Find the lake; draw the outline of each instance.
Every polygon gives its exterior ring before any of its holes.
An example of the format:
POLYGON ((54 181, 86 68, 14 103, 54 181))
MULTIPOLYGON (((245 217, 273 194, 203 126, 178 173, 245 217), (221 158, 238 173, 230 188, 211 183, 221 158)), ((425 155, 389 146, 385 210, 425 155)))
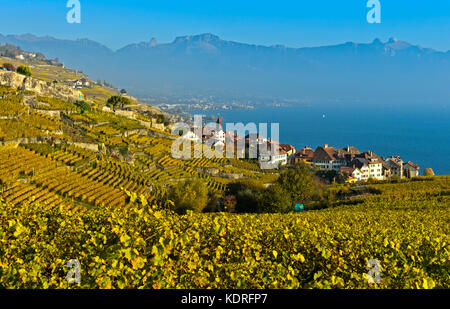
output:
POLYGON ((259 123, 280 123, 280 143, 291 144, 297 149, 301 149, 306 145, 314 149, 325 144, 337 148, 342 148, 348 145, 357 147, 361 152, 371 150, 381 156, 400 155, 404 161, 411 161, 418 164, 421 168, 421 174, 424 168, 431 167, 438 175, 450 174, 450 107, 446 105, 430 105, 412 106, 388 105, 384 106, 376 105, 371 106, 365 105, 336 105, 332 106, 322 104, 313 106, 279 107, 262 107, 251 110, 189 111, 192 115, 197 114, 208 115, 219 115, 224 118, 224 123, 230 122, 234 123, 241 122, 245 124, 250 122, 259 123))

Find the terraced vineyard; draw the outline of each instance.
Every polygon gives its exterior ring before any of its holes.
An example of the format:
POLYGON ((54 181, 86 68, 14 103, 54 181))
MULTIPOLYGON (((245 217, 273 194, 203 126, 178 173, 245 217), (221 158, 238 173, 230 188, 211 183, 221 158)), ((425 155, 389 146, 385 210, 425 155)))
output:
POLYGON ((27 106, 23 104, 22 103, 22 99, 21 97, 17 95, 8 95, 8 94, 14 93, 12 92, 8 92, 4 86, 4 90, 3 91, 0 87, 0 96, 7 96, 8 97, 2 100, 2 104, 0 104, 0 117, 7 117, 18 116, 22 114, 27 110, 27 106))
MULTIPOLYGON (((147 129, 146 133, 142 134, 143 128, 138 121, 110 113, 92 109, 80 109, 77 104, 59 99, 37 96, 30 92, 24 92, 6 87, 0 87, 0 112, 5 118, 0 118, 0 138, 5 144, 12 143, 11 146, 0 146, 2 170, 1 179, 6 188, 3 193, 6 201, 19 204, 32 201, 35 196, 37 202, 43 202, 51 197, 50 204, 56 206, 64 202, 71 205, 95 206, 102 205, 126 206, 128 200, 125 191, 144 196, 148 199, 156 201, 156 196, 163 198, 166 191, 180 180, 195 179, 202 179, 210 192, 220 195, 225 193, 229 180, 210 175, 213 170, 223 173, 229 171, 247 178, 257 179, 263 175, 257 165, 236 160, 197 158, 186 160, 174 159, 170 154, 174 136, 168 133, 147 129), (75 145, 73 139, 89 142, 89 150, 75 145), (45 114, 47 111, 62 113, 55 117, 45 114), (140 130, 141 134, 135 134, 136 129, 140 130), (24 94, 27 99, 23 101, 24 94), (8 163, 12 159, 16 161, 8 163)), ((142 115, 138 119, 148 119, 142 115)))
POLYGON ((56 118, 44 115, 37 112, 33 112, 29 114, 24 114, 19 117, 19 120, 35 128, 46 131, 54 131, 61 130, 61 125, 56 118))
POLYGON ((416 180, 403 183, 373 185, 379 193, 361 198, 355 203, 325 210, 295 214, 240 215, 226 214, 190 214, 179 216, 167 211, 135 204, 125 208, 99 206, 93 209, 43 208, 35 203, 18 208, 12 204, 0 202, 0 241, 10 243, 3 251, 0 285, 9 288, 68 288, 65 277, 67 259, 76 256, 83 267, 80 288, 337 288, 450 288, 449 262, 450 176, 416 180), (367 262, 376 258, 380 264, 380 284, 369 284, 367 262), (30 245, 40 251, 51 243, 52 255, 42 254, 38 256, 29 253, 30 245), (50 228, 34 229, 44 223, 50 228), (114 265, 110 269, 104 265, 114 265))
POLYGON ((56 98, 52 98, 37 96, 37 101, 44 104, 39 104, 34 107, 38 110, 52 110, 71 111, 76 111, 77 109, 75 105, 73 103, 64 101, 56 98))
POLYGON ((21 147, 14 148, 10 147, 0 147, 0 152, 1 172, 0 177, 2 183, 9 184, 3 196, 10 196, 10 190, 15 188, 14 182, 18 177, 22 177, 23 181, 28 183, 32 186, 36 187, 34 193, 40 190, 53 192, 62 198, 74 199, 78 201, 96 205, 125 206, 126 195, 121 191, 110 187, 99 181, 88 178, 72 171, 60 162, 44 157, 29 150, 21 147))
POLYGON ((24 92, 0 86, 0 242, 7 245, 0 246, 0 288, 66 288, 67 259, 78 258, 83 266, 81 288, 351 288, 450 288, 449 263, 450 177, 421 177, 396 183, 369 184, 364 187, 366 193, 329 202, 327 209, 284 214, 187 213, 181 216, 171 211, 174 205, 169 196, 179 187, 184 188, 199 179, 206 196, 213 201, 227 194, 235 177, 262 185, 276 182, 280 174, 276 171, 260 170, 256 162, 233 159, 210 159, 203 157, 186 160, 176 159, 170 155, 173 136, 166 132, 143 128, 138 121, 111 113, 82 109, 75 103, 52 98, 34 97, 30 92, 23 101, 24 92), (381 283, 368 285, 367 261, 377 259, 381 265, 381 283))

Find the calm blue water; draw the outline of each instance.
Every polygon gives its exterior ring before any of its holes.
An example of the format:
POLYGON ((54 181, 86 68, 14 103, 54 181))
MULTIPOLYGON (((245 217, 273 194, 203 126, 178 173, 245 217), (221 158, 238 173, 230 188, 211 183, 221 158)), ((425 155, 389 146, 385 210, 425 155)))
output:
POLYGON ((328 144, 332 147, 342 148, 348 145, 355 146, 361 151, 371 150, 381 156, 400 155, 404 161, 411 161, 420 165, 422 173, 424 168, 431 167, 436 174, 450 174, 450 106, 443 105, 434 107, 424 106, 401 107, 389 106, 384 107, 376 106, 355 106, 342 108, 338 106, 311 106, 258 108, 254 110, 209 111, 190 111, 191 114, 218 115, 224 117, 224 122, 263 123, 279 122, 280 126, 280 142, 290 144, 300 149, 306 145, 315 149, 319 145, 328 144))

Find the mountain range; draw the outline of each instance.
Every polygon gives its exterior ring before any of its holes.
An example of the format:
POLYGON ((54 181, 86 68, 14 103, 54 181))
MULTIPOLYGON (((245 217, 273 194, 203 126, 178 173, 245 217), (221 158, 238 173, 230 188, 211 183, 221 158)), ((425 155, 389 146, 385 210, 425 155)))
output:
POLYGON ((337 45, 316 47, 292 48, 280 45, 266 46, 247 44, 224 40, 212 34, 177 37, 173 42, 160 44, 154 38, 149 41, 128 45, 115 51, 97 42, 88 39, 68 40, 58 39, 48 36, 40 37, 30 34, 5 36, 0 34, 0 43, 8 43, 16 45, 27 51, 41 52, 50 58, 58 58, 66 65, 82 71, 95 79, 104 79, 139 96, 195 94, 287 98, 303 101, 357 102, 398 104, 448 102, 450 95, 450 51, 444 52, 426 48, 393 38, 385 42, 376 39, 369 43, 348 42, 337 45))

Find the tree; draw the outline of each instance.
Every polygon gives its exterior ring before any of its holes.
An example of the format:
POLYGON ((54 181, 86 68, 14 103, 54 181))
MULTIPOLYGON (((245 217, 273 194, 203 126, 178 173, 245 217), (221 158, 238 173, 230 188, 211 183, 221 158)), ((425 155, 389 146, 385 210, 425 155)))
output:
POLYGON ((244 180, 232 183, 231 183, 228 190, 230 195, 234 195, 236 198, 235 212, 240 213, 259 213, 263 211, 263 204, 264 194, 265 188, 263 184, 256 181, 247 180, 244 180))
POLYGON ((126 105, 128 105, 132 102, 129 99, 121 96, 113 96, 109 98, 107 102, 107 106, 109 106, 113 107, 114 112, 119 105, 121 109, 122 108, 126 105))
POLYGON ((182 214, 186 213, 187 210, 191 210, 197 212, 202 212, 206 206, 208 201, 208 192, 206 184, 201 180, 197 179, 190 180, 179 182, 175 186, 171 188, 168 194, 168 198, 175 204, 174 209, 177 213, 182 214))
POLYGON ((236 194, 237 204, 235 208, 235 212, 240 213, 260 213, 263 209, 262 205, 263 197, 263 190, 252 190, 248 188, 240 191, 236 194))
POLYGON ((299 163, 293 169, 283 172, 278 179, 278 183, 285 191, 290 193, 294 203, 299 203, 309 199, 314 193, 314 184, 313 180, 311 176, 311 170, 309 166, 304 163, 299 163))
POLYGON ((202 212, 206 213, 217 212, 219 209, 221 202, 221 200, 220 195, 214 192, 209 192, 208 197, 208 201, 206 205, 203 209, 202 212))
POLYGON ((281 184, 274 184, 267 189, 264 194, 264 201, 263 208, 264 212, 271 213, 285 213, 290 211, 294 209, 294 203, 291 196, 291 193, 282 188, 281 184))
POLYGON ((164 123, 166 120, 164 115, 163 114, 159 114, 158 116, 157 114, 157 121, 158 125, 160 123, 164 123))
POLYGON ((22 65, 17 68, 17 73, 27 76, 31 76, 32 74, 30 67, 25 65, 22 65))
POLYGON ((127 91, 125 89, 121 89, 120 92, 122 94, 127 94, 127 91))
POLYGON ((315 172, 315 176, 319 178, 323 183, 326 183, 331 184, 336 178, 338 174, 336 171, 332 170, 318 170, 315 172))
POLYGON ((89 111, 91 110, 91 106, 87 103, 84 101, 78 101, 74 104, 79 108, 80 108, 80 112, 83 114, 85 111, 89 111))
POLYGON ((344 173, 337 173, 336 177, 335 178, 335 179, 337 183, 342 184, 346 182, 351 176, 350 173, 346 172, 342 172, 344 173))
POLYGON ((423 174, 425 176, 433 176, 435 175, 433 169, 431 168, 425 168, 423 174))
POLYGON ((119 97, 121 98, 120 103, 121 108, 123 109, 125 105, 130 105, 131 103, 131 101, 129 99, 124 97, 119 97))

